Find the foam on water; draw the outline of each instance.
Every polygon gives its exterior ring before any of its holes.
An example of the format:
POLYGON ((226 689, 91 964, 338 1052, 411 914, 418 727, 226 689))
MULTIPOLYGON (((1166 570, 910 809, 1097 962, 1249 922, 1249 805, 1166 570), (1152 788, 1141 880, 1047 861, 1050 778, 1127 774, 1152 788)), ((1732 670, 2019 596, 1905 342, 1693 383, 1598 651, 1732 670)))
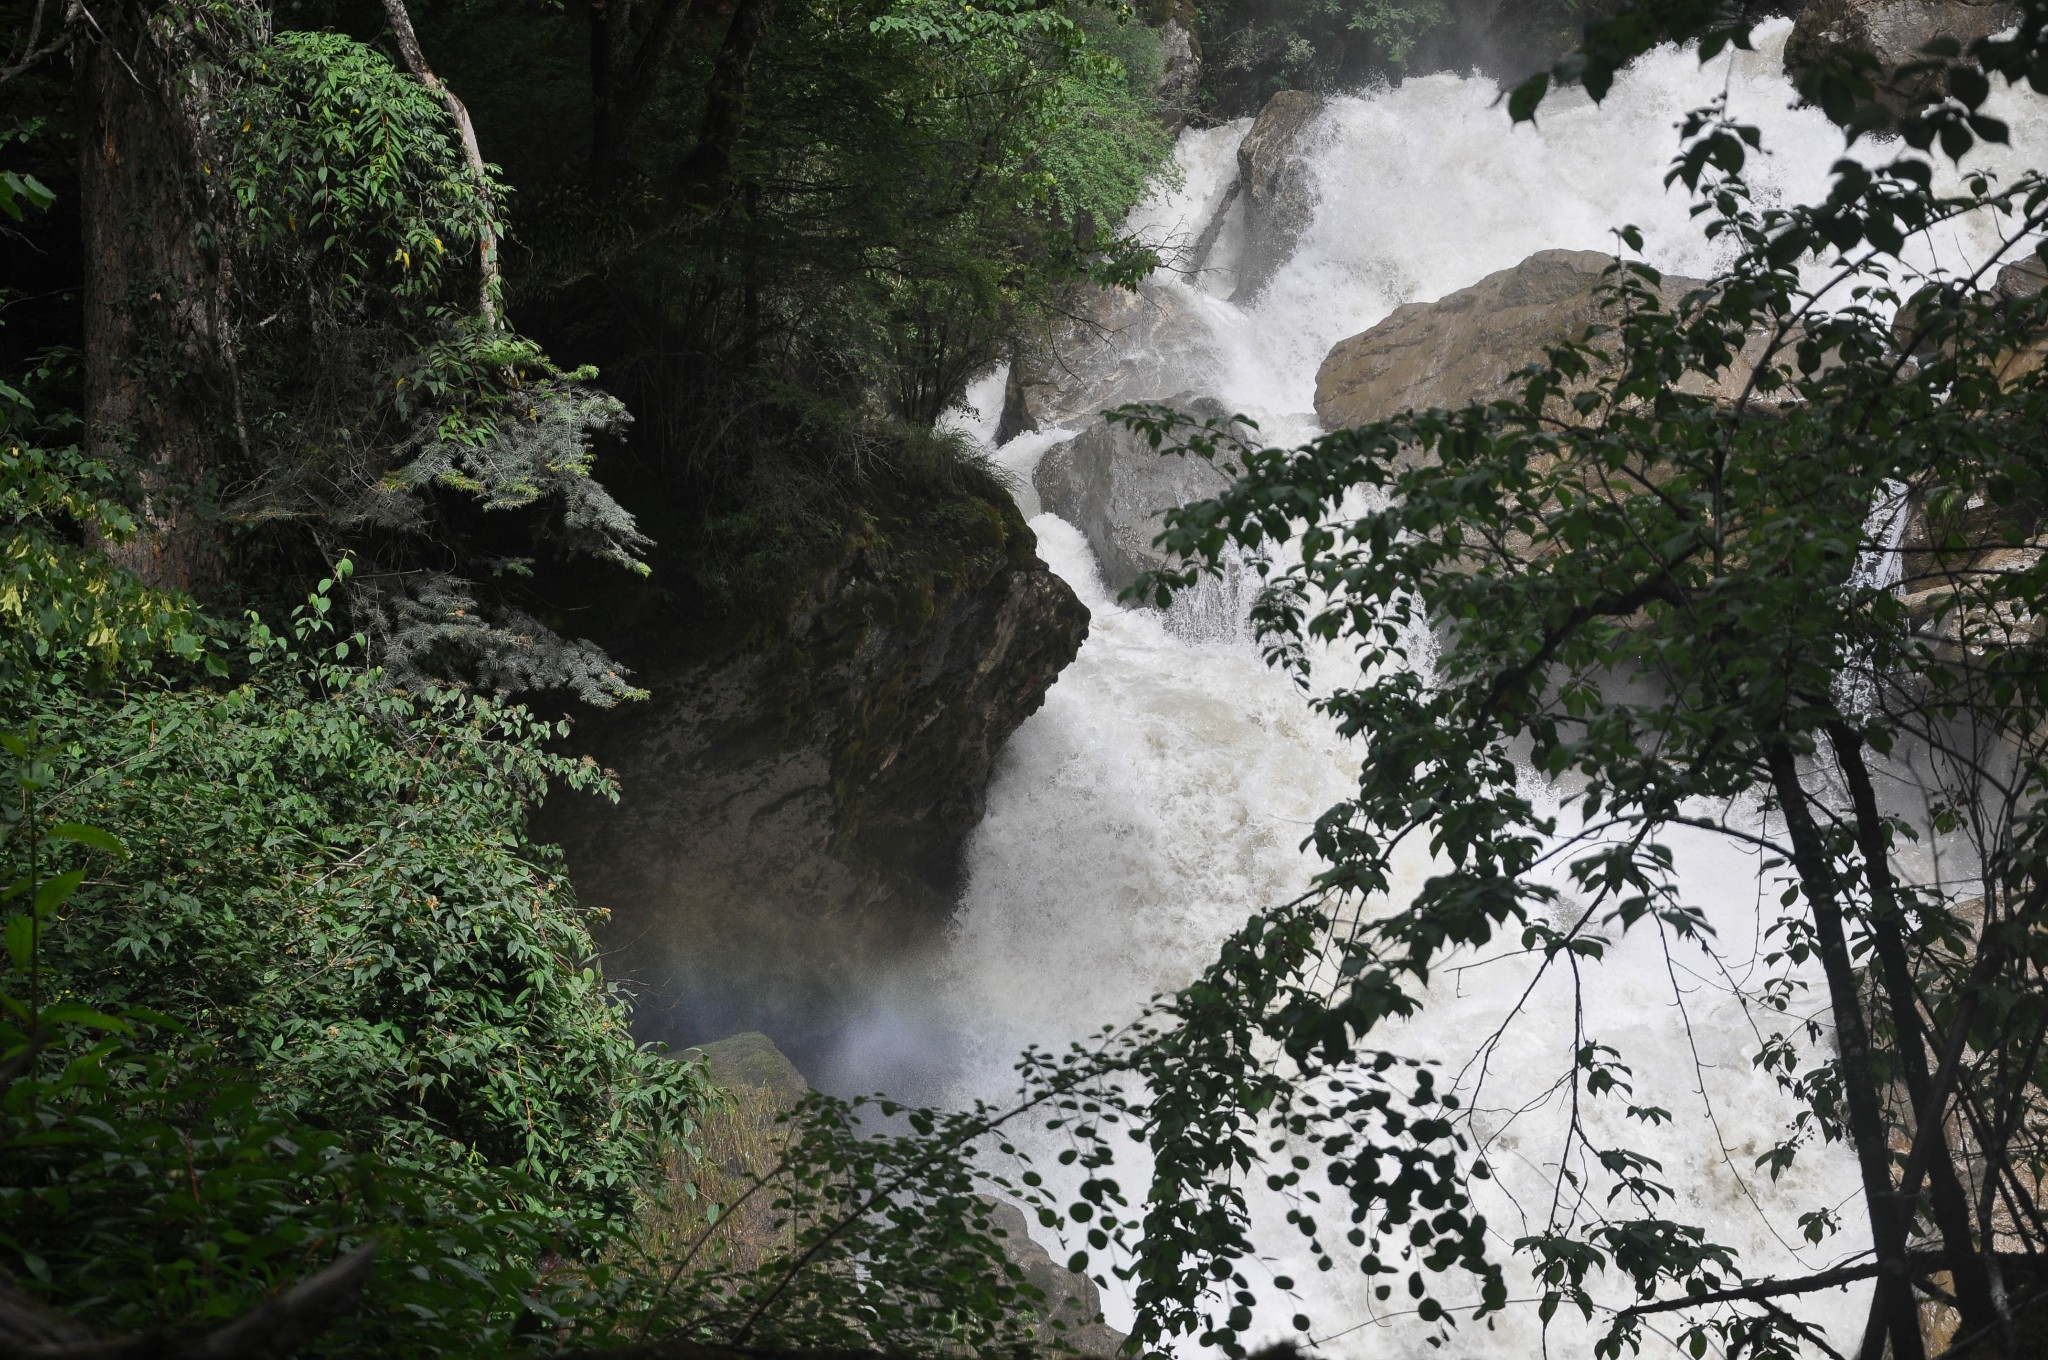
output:
MULTIPOLYGON (((944 965, 916 1002, 932 1027, 951 1034, 952 1099, 1006 1093, 1014 1054, 1027 1043, 1058 1044, 1133 1015, 1151 994, 1184 984, 1248 915, 1298 895, 1317 867, 1299 845, 1317 814, 1349 791, 1359 757, 1240 636, 1200 640, 1108 597, 1081 534, 1038 508, 1028 477, 1040 454, 1072 431, 1051 430, 1012 441, 997 457, 1017 477, 1045 559, 1088 604, 1094 619, 1087 645, 1005 750, 967 858, 967 882, 944 965)), ((1842 144, 1817 113, 1796 110, 1780 69, 1785 23, 1760 29, 1758 48, 1702 66, 1686 51, 1656 51, 1623 74, 1602 107, 1573 92, 1551 96, 1536 127, 1512 128, 1490 82, 1438 75, 1332 102, 1312 131, 1319 207, 1297 253, 1250 308, 1227 302, 1237 226, 1217 235, 1208 273, 1158 275, 1203 321, 1172 351, 1151 356, 1174 380, 1257 416, 1273 439, 1312 435, 1313 374, 1329 347, 1410 301, 1432 300, 1548 247, 1612 250, 1617 225, 1641 226, 1649 260, 1668 271, 1704 275, 1719 261, 1690 218, 1684 191, 1662 188, 1681 116, 1725 91, 1732 112, 1763 127, 1767 153, 1751 171, 1760 199, 1812 200, 1842 144)), ((1813 1149, 1775 1186, 1753 1164, 1785 1132, 1792 1110, 1751 1067, 1761 1036, 1730 991, 1731 975, 1759 966, 1757 936, 1775 895, 1751 855, 1705 835, 1675 844, 1687 899, 1709 912, 1727 968, 1641 929, 1587 974, 1585 1024, 1636 1068, 1636 1104, 1666 1106, 1675 1121, 1646 1134, 1606 1107, 1591 1114, 1593 1129, 1657 1154, 1678 1197, 1672 1217, 1706 1223, 1716 1239, 1743 1251, 1745 1272, 1821 1270, 1866 1245, 1854 1228, 1816 1248, 1797 1239, 1797 1214, 1828 1206, 1860 1221, 1855 1168, 1841 1149, 1813 1149)), ((1550 1083, 1569 1066, 1573 980, 1561 966, 1533 986, 1534 963, 1504 947, 1440 975, 1424 1017, 1386 1041, 1463 1071, 1500 1175, 1485 1204, 1501 1250, 1548 1214, 1563 1125, 1550 1083), (1482 1044, 1517 1007, 1521 1017, 1496 1048, 1482 1044)), ((1342 1272, 1327 1277, 1288 1257, 1292 1230, 1268 1221, 1273 1271, 1295 1276, 1331 1354, 1426 1355, 1425 1328, 1342 1272)), ((1226 194, 1247 120, 1182 136, 1182 182, 1133 216, 1180 268, 1226 194)), ((1544 1343, 1532 1305, 1521 1303, 1489 1329, 1465 1325, 1452 1349, 1472 1356, 1533 1356, 1544 1343)), ((1803 1306, 1845 1345, 1861 1324, 1865 1294, 1844 1290, 1803 1306)), ((2019 147, 1997 159, 2016 165, 2048 144, 2039 110, 2005 107, 2019 147)), ((1001 375, 990 376, 956 420, 986 435, 1001 397, 1001 375)), ((1960 225, 1942 249, 1973 256, 1995 244, 1995 223, 1960 225)), ((1549 1334, 1557 1355, 1590 1354, 1583 1327, 1569 1314, 1549 1334)), ((1412 885, 1430 866, 1418 858, 1403 868, 1412 885)), ((1515 1299, 1536 1291, 1513 1270, 1515 1299)), ((1129 1317, 1112 1289, 1112 1322, 1129 1317)), ((1289 1308, 1263 1321, 1277 1335, 1289 1308)))

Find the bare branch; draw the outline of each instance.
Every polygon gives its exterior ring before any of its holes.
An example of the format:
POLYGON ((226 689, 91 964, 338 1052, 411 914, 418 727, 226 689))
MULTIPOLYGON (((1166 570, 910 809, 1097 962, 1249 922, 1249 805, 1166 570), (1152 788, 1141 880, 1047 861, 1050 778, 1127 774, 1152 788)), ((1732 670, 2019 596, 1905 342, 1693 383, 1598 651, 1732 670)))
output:
POLYGON ((49 1309, 0 1281, 0 1360, 184 1360, 283 1360, 357 1306, 379 1245, 373 1241, 348 1252, 318 1272, 188 1346, 180 1347, 155 1334, 108 1336, 82 1322, 49 1309))
POLYGON ((357 1307, 380 1245, 373 1240, 337 1258, 325 1268, 208 1335, 202 1342, 184 1353, 191 1360, 256 1360, 287 1355, 357 1307))
POLYGON ((42 47, 37 46, 49 0, 38 0, 32 15, 30 28, 23 47, 23 54, 15 63, 0 70, 0 86, 62 51, 71 41, 74 29, 83 14, 82 0, 68 0, 59 33, 42 47))

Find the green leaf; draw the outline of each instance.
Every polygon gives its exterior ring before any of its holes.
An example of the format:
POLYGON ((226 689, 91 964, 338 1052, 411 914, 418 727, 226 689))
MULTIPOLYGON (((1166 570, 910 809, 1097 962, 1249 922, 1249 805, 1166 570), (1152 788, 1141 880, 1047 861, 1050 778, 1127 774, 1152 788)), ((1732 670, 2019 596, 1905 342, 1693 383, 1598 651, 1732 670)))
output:
POLYGON ((124 857, 128 852, 120 839, 104 829, 79 823, 61 823, 50 826, 45 833, 49 839, 64 840, 86 845, 124 857))
POLYGON ((32 917, 26 914, 19 914, 8 917, 5 930, 6 947, 15 970, 25 972, 29 968, 36 935, 36 924, 32 917))
POLYGON ((1548 92, 1551 78, 1548 72, 1541 72, 1522 81, 1509 94, 1508 107, 1510 118, 1516 123, 1532 121, 1538 107, 1548 92))
POLYGON ((0 171, 0 212, 16 222, 24 219, 24 209, 39 211, 48 209, 55 201, 55 194, 33 176, 11 171, 0 171))
POLYGON ((126 1035, 136 1032, 134 1025, 127 1020, 78 1002, 63 1001, 50 1004, 41 1010, 41 1019, 48 1024, 66 1024, 102 1030, 110 1033, 126 1035))
POLYGON ((79 868, 54 876, 40 885, 35 895, 33 914, 38 920, 46 920, 71 897, 86 876, 86 869, 79 868))

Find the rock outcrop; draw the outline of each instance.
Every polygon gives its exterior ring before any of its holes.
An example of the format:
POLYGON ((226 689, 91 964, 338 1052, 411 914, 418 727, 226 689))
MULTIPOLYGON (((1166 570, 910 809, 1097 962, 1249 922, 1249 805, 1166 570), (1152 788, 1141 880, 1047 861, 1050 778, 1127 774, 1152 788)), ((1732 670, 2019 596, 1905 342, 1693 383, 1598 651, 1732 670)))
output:
MULTIPOLYGON (((1046 452, 1032 476, 1044 507, 1078 527, 1090 542, 1108 588, 1119 593, 1144 573, 1168 565, 1168 556, 1153 544, 1164 510, 1216 495, 1232 483, 1237 470, 1199 457, 1156 451, 1144 435, 1100 417, 1079 436, 1046 452)), ((1183 392, 1165 403, 1198 418, 1220 418, 1229 414, 1219 401, 1183 392)))
MULTIPOLYGON (((713 1083, 725 1091, 729 1100, 704 1111, 698 1137, 701 1160, 679 1169, 685 1175, 718 1180, 713 1188, 738 1192, 750 1176, 768 1173, 780 1154, 790 1131, 774 1118, 792 1109, 811 1088, 801 1071, 765 1034, 745 1031, 692 1050, 706 1061, 713 1083)), ((1043 1297, 1030 1303, 1036 1338, 1049 1348, 1060 1343, 1082 1356, 1105 1360, 1119 1353, 1127 1336, 1104 1323, 1098 1286, 1086 1274, 1066 1269, 1033 1237, 1024 1210, 1009 1201, 988 1198, 988 1229, 1000 1244, 1004 1256, 1043 1297)), ((749 1260, 767 1257, 783 1240, 777 1214, 763 1196, 739 1208, 744 1221, 727 1224, 728 1248, 739 1246, 749 1260)))
POLYGON ((1043 1321, 1038 1330, 1043 1343, 1063 1341, 1081 1356, 1105 1360, 1119 1352, 1128 1337, 1103 1322, 1098 1288, 1086 1274, 1067 1269, 1054 1261, 1046 1248, 1031 1238, 1023 1210, 1007 1201, 991 1200, 991 1226, 1000 1236, 1005 1257, 1022 1271, 1026 1281, 1045 1295, 1038 1308, 1043 1321))
POLYGON ((765 1092, 781 1110, 791 1108, 811 1090, 810 1084, 791 1060, 777 1047, 769 1036, 758 1031, 747 1031, 697 1047, 692 1051, 702 1056, 715 1085, 728 1090, 745 1087, 765 1092))
POLYGON ((1244 204, 1246 235, 1238 263, 1239 275, 1232 298, 1241 303, 1253 299, 1294 254, 1311 221, 1318 199, 1311 163, 1313 130, 1324 105, 1320 97, 1299 90, 1283 90, 1271 96, 1238 147, 1238 195, 1244 204))
MULTIPOLYGON (((1786 71, 1796 77, 1801 69, 1847 51, 1868 52, 1886 72, 1922 58, 1922 47, 1937 38, 1951 38, 1963 44, 1997 33, 2015 21, 2015 7, 1997 0, 1808 0, 1785 46, 1786 71)), ((1880 83, 1879 100, 1896 112, 1906 112, 1939 96, 1940 91, 1921 76, 1880 83)))
POLYGON ((1162 56, 1161 76, 1153 91, 1164 122, 1170 131, 1177 132, 1184 128, 1199 106, 1202 60, 1191 25, 1193 20, 1174 15, 1167 18, 1157 30, 1162 56))
MULTIPOLYGON (((1515 390, 1514 372, 1545 359, 1546 349, 1579 337, 1603 314, 1601 289, 1613 257, 1596 252, 1547 250, 1434 302, 1405 304, 1375 326, 1334 346, 1317 372, 1315 403, 1318 420, 1329 430, 1379 421, 1410 409, 1453 408, 1506 396, 1515 390)), ((1712 388, 1692 378, 1686 388, 1732 399, 1745 386, 1751 370, 1747 362, 1737 362, 1712 388)), ((1702 281, 1666 275, 1658 292, 1661 303, 1671 307, 1702 281)))
MULTIPOLYGON (((1129 290, 1084 286, 1071 291, 1052 318, 1019 334, 1013 347, 1008 387, 995 438, 1000 445, 1024 431, 1064 424, 1122 403, 1162 400, 1176 391, 1189 354, 1211 343, 1207 323, 1183 291, 1148 280, 1129 290)), ((1188 259, 1199 268, 1232 204, 1241 202, 1245 228, 1232 298, 1240 303, 1252 299, 1294 254, 1313 217, 1318 197, 1311 162, 1313 130, 1324 103, 1319 97, 1299 91, 1282 91, 1271 98, 1238 147, 1239 176, 1188 259)), ((1174 21, 1160 31, 1169 45, 1169 74, 1174 21)))
POLYGON ((1034 538, 1008 498, 961 496, 943 504, 945 524, 904 527, 896 537, 870 521, 846 539, 840 557, 800 582, 786 614, 719 648, 678 633, 673 654, 631 657, 652 697, 582 726, 575 740, 619 776, 619 806, 563 795, 550 801, 544 832, 564 845, 581 900, 613 914, 599 932, 608 971, 639 993, 635 1026, 644 1038, 680 1042, 743 1028, 766 1029, 799 1055, 813 1057, 888 969, 936 938, 955 899, 959 846, 979 820, 991 767, 1001 744, 1035 708, 1085 636, 1088 612, 1036 555, 1034 538))

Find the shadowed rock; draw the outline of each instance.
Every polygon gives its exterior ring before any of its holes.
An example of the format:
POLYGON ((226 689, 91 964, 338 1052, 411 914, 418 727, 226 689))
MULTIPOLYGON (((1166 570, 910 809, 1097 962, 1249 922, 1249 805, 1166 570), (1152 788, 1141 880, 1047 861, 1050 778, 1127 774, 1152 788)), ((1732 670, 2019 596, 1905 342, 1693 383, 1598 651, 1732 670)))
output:
POLYGON ((1246 235, 1233 300, 1241 303, 1253 300, 1295 253, 1301 237, 1311 223, 1318 197, 1312 169, 1313 130, 1325 103, 1317 96, 1299 90, 1282 90, 1270 98, 1238 147, 1239 191, 1245 206, 1246 235))
MULTIPOLYGON (((1852 50, 1870 53, 1885 71, 1922 59, 1922 47, 1938 38, 1951 38, 1964 45, 1999 32, 2016 21, 2013 6, 1993 0, 1808 0, 1785 46, 1785 62, 1788 73, 1797 76, 1802 69, 1852 50)), ((1908 112, 1940 96, 1938 81, 1919 75, 1879 83, 1878 100, 1896 113, 1908 112)))
MULTIPOLYGON (((1099 417, 1081 435, 1045 453, 1032 479, 1046 509, 1079 527, 1093 548, 1105 582, 1112 592, 1121 592, 1141 575, 1168 565, 1171 559, 1152 542, 1162 529, 1161 515, 1169 508, 1216 496, 1234 481, 1236 470, 1199 457, 1156 451, 1143 434, 1099 417)), ((1230 413, 1214 399, 1183 392, 1164 403, 1199 418, 1222 417, 1230 413)))
POLYGON ((585 722, 575 740, 619 777, 619 805, 562 795, 550 800, 541 834, 564 844, 580 900, 612 915, 597 931, 608 971, 636 991, 635 1032, 676 1045, 745 1029, 765 1029, 809 1067, 830 1072, 829 1047, 884 977, 937 941, 956 897, 961 842, 980 820, 990 771, 1003 742, 1036 708, 1087 632, 1087 610, 1036 555, 1035 540, 1007 496, 953 502, 951 543, 873 528, 850 536, 839 559, 798 576, 786 613, 764 614, 751 633, 711 648, 678 627, 673 652, 632 658, 650 698, 585 722))
POLYGON ((1021 1208, 1002 1200, 991 1200, 991 1226, 999 1236, 1005 1257, 1022 1271, 1027 1282, 1045 1295, 1035 1306, 1044 1321, 1038 1331, 1043 1342, 1061 1340, 1084 1357, 1110 1357, 1118 1353, 1128 1337, 1104 1323, 1098 1288, 1086 1273, 1070 1270, 1054 1261, 1047 1249, 1031 1237, 1027 1220, 1021 1208))

